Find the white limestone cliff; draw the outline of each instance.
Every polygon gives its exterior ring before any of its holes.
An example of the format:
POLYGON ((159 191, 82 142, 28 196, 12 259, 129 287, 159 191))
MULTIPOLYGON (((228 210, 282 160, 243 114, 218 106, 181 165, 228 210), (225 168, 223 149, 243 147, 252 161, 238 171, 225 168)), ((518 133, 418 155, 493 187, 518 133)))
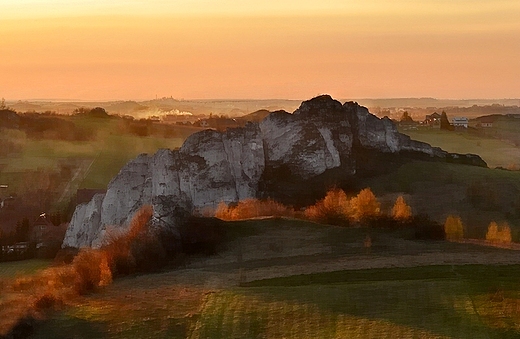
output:
MULTIPOLYGON (((143 154, 126 164, 108 185, 106 195, 95 195, 91 202, 77 206, 64 239, 62 247, 101 247, 108 226, 126 230, 134 214, 144 205, 152 205, 154 210, 153 224, 168 229, 180 238, 178 227, 180 221, 194 210, 217 206, 222 201, 228 203, 259 196, 259 185, 266 169, 286 168, 290 175, 307 181, 331 169, 340 168, 344 177, 356 174, 356 160, 353 149, 357 147, 388 153, 414 152, 433 157, 448 157, 448 153, 424 143, 414 141, 398 132, 393 122, 387 118, 379 119, 357 103, 348 102, 343 105, 329 96, 320 96, 303 103, 293 114, 281 111, 271 113, 259 123, 249 123, 244 127, 220 132, 212 130, 202 131, 189 136, 180 149, 175 151, 162 149, 153 155, 143 154)), ((474 160, 480 165, 481 158, 474 160)))

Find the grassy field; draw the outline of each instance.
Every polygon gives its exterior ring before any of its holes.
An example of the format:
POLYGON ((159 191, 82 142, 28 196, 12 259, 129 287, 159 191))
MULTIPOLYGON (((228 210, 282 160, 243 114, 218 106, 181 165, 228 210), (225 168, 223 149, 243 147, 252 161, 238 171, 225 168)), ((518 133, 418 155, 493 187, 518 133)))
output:
POLYGON ((492 168, 500 166, 505 168, 512 164, 520 165, 520 148, 506 142, 497 139, 481 137, 470 134, 466 132, 448 131, 437 129, 421 129, 417 130, 404 130, 400 132, 410 136, 414 140, 422 141, 441 148, 449 152, 460 153, 471 153, 480 155, 485 162, 492 168))
POLYGON ((80 188, 105 188, 108 183, 119 171, 126 163, 142 153, 154 154, 158 149, 163 148, 175 149, 181 146, 184 140, 181 138, 140 137, 124 136, 115 136, 113 135, 106 138, 102 145, 100 144, 98 149, 94 156, 94 158, 86 176, 80 184, 80 188))
POLYGON ((212 294, 206 300, 199 319, 190 338, 442 338, 513 338, 520 335, 520 292, 518 266, 508 267, 464 266, 454 269, 449 266, 323 273, 309 276, 290 277, 286 279, 277 279, 275 284, 270 280, 249 284, 257 287, 239 288, 212 294), (490 280, 482 279, 481 273, 486 274, 490 280))
POLYGON ((50 260, 31 259, 31 260, 16 261, 8 262, 0 262, 0 279, 7 279, 15 277, 19 275, 24 275, 33 274, 40 270, 47 268, 51 264, 50 260))
POLYGON ((163 275, 133 278, 117 283, 118 292, 112 289, 90 297, 56 316, 39 328, 33 338, 220 338, 495 338, 517 338, 520 334, 520 303, 519 266, 499 266, 470 265, 466 266, 441 266, 341 271, 250 282, 248 287, 234 287, 216 290, 207 290, 178 283, 170 276, 163 275), (166 283, 166 276, 173 280, 170 284, 166 283))
POLYGON ((117 133, 117 121, 109 121, 98 127, 95 139, 90 141, 78 141, 74 142, 57 140, 41 140, 29 139, 22 135, 17 135, 23 147, 23 152, 0 160, 0 164, 5 164, 0 175, 0 181, 9 183, 15 190, 19 184, 11 175, 16 174, 38 169, 51 170, 57 170, 60 161, 73 158, 86 159, 92 162, 86 179, 82 182, 81 187, 98 188, 104 188, 109 181, 125 163, 142 153, 154 153, 160 148, 168 148, 173 149, 181 146, 185 137, 166 138, 162 137, 141 137, 117 133))
POLYGON ((154 154, 158 149, 163 148, 175 149, 181 146, 184 140, 198 129, 184 126, 169 126, 168 138, 163 134, 144 136, 139 136, 130 133, 126 130, 123 119, 101 119, 81 117, 62 117, 91 132, 91 140, 81 141, 69 141, 50 139, 38 139, 28 138, 23 131, 13 130, 6 130, 2 137, 19 146, 19 151, 0 158, 0 183, 9 186, 8 193, 5 189, 0 194, 4 195, 13 194, 23 195, 35 187, 43 186, 45 190, 50 189, 45 185, 46 176, 58 175, 60 182, 52 181, 52 190, 57 191, 57 197, 53 197, 54 201, 54 208, 61 209, 65 206, 78 188, 86 188, 105 189, 109 182, 127 162, 142 153, 154 154), (62 175, 64 167, 70 171, 68 175, 62 175))
POLYGON ((33 338, 345 338, 520 338, 520 262, 516 251, 445 242, 427 242, 408 239, 406 233, 362 228, 343 228, 293 220, 271 219, 229 222, 229 238, 216 256, 190 258, 186 267, 155 274, 133 276, 120 279, 99 292, 71 301, 71 305, 58 312, 36 329, 33 338), (371 234, 373 245, 369 253, 362 245, 367 232, 371 234), (476 258, 483 263, 461 264, 476 258), (503 260, 503 265, 496 265, 496 259, 503 260), (429 265, 421 260, 429 257, 429 265), (237 258, 238 248, 242 254, 237 258))

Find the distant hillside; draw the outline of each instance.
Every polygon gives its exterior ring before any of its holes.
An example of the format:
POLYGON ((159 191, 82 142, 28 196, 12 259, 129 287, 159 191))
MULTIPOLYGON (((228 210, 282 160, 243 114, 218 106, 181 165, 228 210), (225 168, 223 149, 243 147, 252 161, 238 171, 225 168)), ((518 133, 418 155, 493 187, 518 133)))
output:
POLYGON ((238 118, 236 119, 239 120, 244 121, 259 122, 265 118, 265 117, 271 113, 269 110, 263 109, 248 114, 238 118))
POLYGON ((383 108, 402 107, 431 108, 448 107, 470 107, 475 105, 482 106, 487 106, 495 104, 510 106, 520 106, 520 99, 469 99, 455 100, 447 99, 425 98, 399 98, 377 99, 372 99, 367 98, 363 99, 349 99, 344 101, 353 100, 364 106, 371 107, 379 107, 383 108))

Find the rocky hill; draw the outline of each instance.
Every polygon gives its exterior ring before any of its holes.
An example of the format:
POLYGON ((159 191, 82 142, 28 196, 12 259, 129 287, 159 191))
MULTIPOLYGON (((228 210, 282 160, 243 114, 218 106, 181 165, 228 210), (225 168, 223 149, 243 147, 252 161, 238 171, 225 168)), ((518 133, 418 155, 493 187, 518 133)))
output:
POLYGON ((212 130, 201 131, 190 136, 179 150, 174 151, 162 149, 153 155, 143 154, 125 165, 110 183, 106 193, 94 196, 90 202, 77 206, 63 242, 64 247, 101 246, 108 226, 125 229, 135 212, 143 205, 151 204, 154 208, 154 226, 168 228, 180 238, 179 228, 185 218, 196 209, 216 206, 222 201, 228 203, 255 197, 261 198, 268 197, 298 205, 310 204, 322 194, 329 184, 344 185, 357 176, 377 174, 403 157, 411 157, 442 161, 458 162, 478 166, 487 166, 479 156, 451 154, 422 142, 415 141, 398 132, 392 121, 387 118, 380 119, 369 113, 367 109, 353 102, 343 104, 325 95, 306 101, 292 114, 282 111, 277 111, 270 114, 259 123, 248 123, 245 127, 219 132, 212 130))

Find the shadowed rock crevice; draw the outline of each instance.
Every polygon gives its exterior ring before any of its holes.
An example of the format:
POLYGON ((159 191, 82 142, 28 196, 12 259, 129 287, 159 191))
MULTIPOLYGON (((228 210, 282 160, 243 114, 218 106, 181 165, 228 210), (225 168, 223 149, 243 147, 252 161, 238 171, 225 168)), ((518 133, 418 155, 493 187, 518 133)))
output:
POLYGON ((206 130, 190 135, 178 151, 161 149, 154 155, 141 155, 124 166, 109 184, 105 195, 96 195, 91 202, 77 206, 63 243, 64 247, 101 246, 107 227, 116 227, 125 230, 136 211, 144 205, 154 205, 153 223, 157 227, 180 237, 179 229, 187 217, 196 209, 215 208, 220 202, 231 203, 250 198, 272 198, 284 203, 299 206, 311 204, 333 185, 349 190, 356 190, 356 178, 384 174, 411 159, 452 162, 486 167, 485 161, 475 155, 451 154, 422 142, 415 141, 398 132, 393 122, 387 118, 380 119, 369 113, 368 109, 353 102, 342 104, 326 94, 303 102, 293 114, 282 111, 272 112, 259 123, 249 123, 244 127, 224 131, 206 130))

